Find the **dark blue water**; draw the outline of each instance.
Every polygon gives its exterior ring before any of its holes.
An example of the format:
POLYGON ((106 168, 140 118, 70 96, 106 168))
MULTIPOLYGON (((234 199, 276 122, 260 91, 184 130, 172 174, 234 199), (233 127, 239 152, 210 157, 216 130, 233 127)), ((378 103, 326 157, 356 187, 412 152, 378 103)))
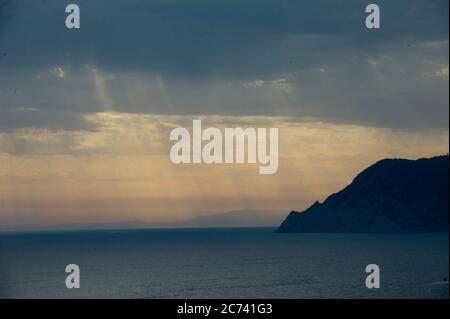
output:
POLYGON ((277 234, 271 229, 207 229, 203 230, 140 230, 31 233, 0 234, 0 297, 24 298, 242 298, 449 298, 449 259, 448 234, 277 234), (81 288, 68 290, 65 285, 65 266, 72 263, 79 264, 81 271, 81 288), (381 289, 367 289, 365 285, 365 266, 373 263, 378 264, 381 270, 381 289))

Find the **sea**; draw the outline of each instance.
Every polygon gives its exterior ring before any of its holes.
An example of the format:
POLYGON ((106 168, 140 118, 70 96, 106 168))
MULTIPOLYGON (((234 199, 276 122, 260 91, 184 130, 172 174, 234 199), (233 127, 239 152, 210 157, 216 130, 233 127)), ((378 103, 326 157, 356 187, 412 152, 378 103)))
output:
POLYGON ((274 228, 224 228, 220 229, 163 229, 29 232, 6 232, 0 234, 0 297, 5 298, 275 298, 303 299, 312 298, 449 298, 449 242, 448 233, 368 234, 277 234, 274 228), (79 265, 80 288, 67 289, 66 284, 66 267, 69 263, 79 265), (366 285, 366 267, 370 264, 376 264, 379 268, 380 287, 369 289, 366 285))

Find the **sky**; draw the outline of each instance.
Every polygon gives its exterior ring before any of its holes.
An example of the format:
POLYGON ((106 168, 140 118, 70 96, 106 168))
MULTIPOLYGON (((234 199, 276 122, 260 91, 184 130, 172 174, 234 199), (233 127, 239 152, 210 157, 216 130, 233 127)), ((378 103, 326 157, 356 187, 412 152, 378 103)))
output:
POLYGON ((69 30, 64 26, 66 1, 50 0, 0 0, 0 227, 13 228, 79 223, 138 220, 149 221, 169 221, 229 210, 248 209, 300 210, 344 187, 364 168, 385 157, 419 158, 449 153, 449 83, 448 0, 375 1, 381 7, 381 29, 370 30, 365 27, 365 7, 369 2, 360 0, 332 1, 230 0, 226 1, 172 0, 149 1, 127 0, 72 1, 81 8, 81 29, 69 30), (279 169, 275 175, 259 175, 256 165, 174 165, 169 159, 170 131, 176 127, 191 127, 193 119, 201 119, 206 127, 279 127, 279 169))

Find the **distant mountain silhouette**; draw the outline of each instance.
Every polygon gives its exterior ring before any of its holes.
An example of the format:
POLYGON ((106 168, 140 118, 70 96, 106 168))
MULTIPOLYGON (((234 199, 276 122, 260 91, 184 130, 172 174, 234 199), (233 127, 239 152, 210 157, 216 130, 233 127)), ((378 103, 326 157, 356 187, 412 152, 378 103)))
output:
POLYGON ((234 211, 222 212, 210 215, 206 215, 197 217, 176 223, 175 226, 180 227, 192 227, 196 228, 211 227, 276 227, 284 216, 283 211, 273 210, 238 210, 234 211))
POLYGON ((15 230, 24 231, 29 230, 52 231, 90 230, 121 229, 136 229, 159 228, 211 228, 256 227, 276 227, 284 216, 283 210, 257 210, 240 210, 223 212, 199 216, 184 220, 161 222, 151 222, 135 220, 99 223, 82 223, 60 224, 48 226, 13 228, 5 228, 0 226, 0 231, 11 231, 15 230))
POLYGON ((449 155, 417 160, 393 159, 384 159, 371 166, 359 174, 350 185, 339 192, 330 196, 322 203, 316 202, 310 207, 301 213, 292 211, 279 227, 278 232, 383 232, 448 231, 449 227, 449 155))

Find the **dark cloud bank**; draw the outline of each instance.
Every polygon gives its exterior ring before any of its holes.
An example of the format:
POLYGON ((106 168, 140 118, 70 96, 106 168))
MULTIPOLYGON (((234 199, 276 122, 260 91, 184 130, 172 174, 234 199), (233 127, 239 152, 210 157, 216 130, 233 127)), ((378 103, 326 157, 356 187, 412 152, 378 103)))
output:
POLYGON ((296 117, 313 117, 328 121, 413 129, 448 128, 448 0, 377 1, 381 8, 382 28, 375 31, 364 28, 366 1, 277 1, 273 0, 227 1, 77 1, 81 8, 81 30, 67 30, 64 26, 64 3, 60 1, 17 1, 0 6, 0 132, 23 127, 41 127, 71 129, 94 129, 83 120, 83 114, 104 110, 92 90, 93 82, 84 80, 83 74, 91 72, 85 68, 94 67, 106 74, 128 74, 126 78, 105 79, 112 103, 108 109, 114 111, 171 114, 274 115, 296 117), (130 80, 129 74, 139 74, 145 92, 131 98, 125 93, 130 80), (64 79, 44 78, 36 79, 35 74, 62 66, 67 73, 64 79), (30 108, 34 112, 21 112, 30 108))

